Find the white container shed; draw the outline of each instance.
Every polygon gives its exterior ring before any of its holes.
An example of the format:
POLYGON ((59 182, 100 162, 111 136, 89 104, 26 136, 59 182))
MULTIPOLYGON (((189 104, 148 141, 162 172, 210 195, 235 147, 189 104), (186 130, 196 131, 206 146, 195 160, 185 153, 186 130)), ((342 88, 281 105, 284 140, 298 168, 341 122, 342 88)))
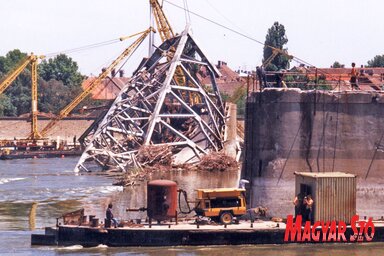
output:
POLYGON ((353 215, 356 215, 356 175, 340 172, 295 172, 295 195, 301 193, 305 196, 311 194, 314 201, 313 210, 313 221, 330 221, 334 220, 349 223, 353 215))

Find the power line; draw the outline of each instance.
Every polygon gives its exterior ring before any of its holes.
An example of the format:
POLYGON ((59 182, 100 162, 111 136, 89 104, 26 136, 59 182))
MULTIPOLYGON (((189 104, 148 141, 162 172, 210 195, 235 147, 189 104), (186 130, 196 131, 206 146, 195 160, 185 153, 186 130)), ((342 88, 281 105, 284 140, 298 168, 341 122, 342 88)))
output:
POLYGON ((87 45, 74 48, 70 49, 66 49, 66 50, 49 53, 44 56, 48 57, 53 57, 60 54, 65 54, 77 52, 90 49, 104 46, 120 42, 120 39, 118 38, 116 39, 114 39, 97 43, 95 43, 87 45))
MULTIPOLYGON (((250 40, 259 44, 263 46, 272 48, 273 49, 275 47, 266 44, 261 41, 254 38, 239 31, 224 25, 218 22, 203 16, 197 13, 178 5, 166 0, 163 1, 173 6, 180 9, 192 14, 200 18, 218 26, 230 31, 234 33, 250 40)), ((302 59, 295 56, 292 56, 294 61, 310 66, 315 67, 315 66, 308 62, 302 59)))
POLYGON ((224 15, 211 3, 209 2, 211 1, 207 0, 206 1, 211 8, 222 17, 234 27, 238 30, 245 34, 246 34, 245 31, 231 20, 224 15))
MULTIPOLYGON (((205 17, 197 13, 190 10, 188 10, 184 8, 183 7, 170 2, 171 1, 165 0, 163 1, 166 2, 171 5, 180 9, 188 12, 198 17, 216 25, 223 28, 228 30, 234 33, 244 37, 250 40, 260 44, 262 45, 266 45, 265 44, 258 40, 247 35, 236 30, 221 24, 220 23, 213 20, 205 17)), ((268 47, 270 47, 269 45, 268 47)))
MULTIPOLYGON (((197 13, 178 5, 171 2, 167 0, 163 0, 163 2, 166 2, 171 5, 177 8, 185 11, 202 19, 220 27, 230 31, 245 38, 269 48, 274 49, 274 47, 266 44, 261 41, 254 38, 250 36, 222 24, 218 22, 203 16, 197 13)), ((292 56, 292 60, 296 61, 298 63, 304 64, 304 65, 316 68, 316 66, 298 57, 291 55, 289 56, 292 56)), ((322 70, 318 70, 319 74, 330 75, 332 76, 332 74, 322 70)))

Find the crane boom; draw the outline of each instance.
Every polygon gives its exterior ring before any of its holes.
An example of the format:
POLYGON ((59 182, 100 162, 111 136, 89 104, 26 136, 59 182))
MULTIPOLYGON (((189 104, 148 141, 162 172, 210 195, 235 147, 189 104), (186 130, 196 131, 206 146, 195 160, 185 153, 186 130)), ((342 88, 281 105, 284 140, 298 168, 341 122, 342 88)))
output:
POLYGON ((0 85, 0 94, 4 92, 28 65, 31 64, 31 84, 32 82, 31 91, 31 96, 32 100, 31 107, 31 114, 32 118, 31 125, 31 133, 28 139, 33 139, 33 140, 42 138, 38 132, 37 125, 37 116, 38 112, 37 107, 37 89, 38 85, 37 80, 37 59, 42 59, 46 56, 37 56, 32 53, 23 59, 14 69, 9 72, 4 80, 0 85))
POLYGON ((157 30, 163 43, 166 40, 174 37, 175 36, 171 26, 169 22, 162 9, 162 8, 157 0, 150 0, 150 4, 152 7, 153 12, 155 19, 157 27, 157 30))
POLYGON ((266 45, 267 47, 271 48, 272 52, 272 54, 264 61, 262 65, 265 67, 267 67, 274 59, 278 54, 281 54, 288 57, 290 60, 291 58, 292 60, 293 56, 288 54, 286 51, 270 46, 266 45))
MULTIPOLYGON (((158 32, 159 32, 161 40, 163 42, 174 37, 175 37, 175 35, 171 26, 163 10, 161 5, 159 4, 158 0, 149 0, 152 8, 153 14, 155 18, 156 23, 158 32)), ((174 77, 177 84, 180 85, 188 85, 186 84, 187 82, 182 70, 179 66, 176 69, 174 77)), ((196 94, 190 93, 189 96, 190 97, 190 101, 196 103, 200 103, 201 101, 200 97, 196 94)), ((183 93, 183 98, 187 97, 186 93, 183 93)), ((172 54, 172 50, 171 48, 171 52, 172 54)))
POLYGON ((128 37, 122 38, 119 40, 124 40, 124 39, 132 37, 139 34, 143 34, 136 40, 127 48, 110 64, 108 68, 107 68, 80 94, 76 98, 60 111, 60 113, 45 126, 41 132, 41 136, 46 136, 49 130, 53 127, 63 118, 69 115, 70 112, 82 101, 92 92, 94 88, 96 88, 121 61, 126 57, 133 53, 133 52, 144 40, 151 31, 156 31, 151 27, 146 30, 128 37))
POLYGON ((32 100, 31 105, 31 117, 32 115, 31 130, 32 132, 30 137, 29 138, 33 140, 40 139, 41 139, 41 136, 38 131, 37 122, 37 117, 38 111, 37 107, 38 101, 38 91, 37 86, 38 88, 37 75, 38 77, 37 70, 37 56, 33 55, 32 54, 31 65, 31 71, 32 81, 31 96, 32 100))
POLYGON ((5 78, 0 85, 0 94, 2 94, 12 83, 17 77, 27 66, 32 60, 33 59, 33 55, 29 55, 22 60, 19 65, 18 65, 5 76, 5 78))

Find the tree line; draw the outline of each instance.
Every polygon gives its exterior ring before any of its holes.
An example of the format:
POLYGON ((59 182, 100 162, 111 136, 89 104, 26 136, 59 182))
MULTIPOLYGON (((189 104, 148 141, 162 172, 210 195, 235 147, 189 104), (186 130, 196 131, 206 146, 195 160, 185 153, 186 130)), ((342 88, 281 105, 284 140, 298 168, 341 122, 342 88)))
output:
MULTIPOLYGON (((56 114, 76 97, 82 90, 81 84, 86 77, 80 73, 77 63, 65 54, 61 54, 47 60, 44 59, 38 66, 38 107, 40 112, 51 113, 56 114)), ((22 114, 29 113, 31 108, 31 78, 30 67, 27 67, 16 79, 8 89, 0 95, 0 116, 18 116, 22 114)), ((274 24, 268 29, 263 50, 263 62, 269 58, 272 54, 272 50, 269 46, 282 50, 288 54, 288 49, 286 46, 288 39, 284 25, 274 21, 274 24)), ((8 72, 17 66, 28 54, 16 49, 8 52, 5 56, 0 56, 0 77, 2 82, 8 72)), ((284 70, 290 68, 290 59, 285 55, 279 54, 267 65, 266 70, 273 71, 284 70)), ((377 55, 373 59, 368 61, 366 67, 384 67, 384 55, 377 55)), ((239 110, 244 108, 245 90, 239 89, 234 94, 232 98, 237 98, 239 110)), ((79 107, 83 105, 100 105, 100 101, 92 101, 89 96, 79 107)), ((337 61, 331 66, 335 68, 344 66, 337 61)))
MULTIPOLYGON (((382 55, 377 55, 372 59, 368 61, 367 60, 367 65, 364 66, 367 68, 384 67, 384 54, 382 55)), ((345 65, 340 63, 341 62, 335 61, 332 65, 333 68, 340 68, 345 67, 345 65)))
MULTIPOLYGON (((86 77, 80 73, 77 63, 65 54, 61 54, 47 60, 44 59, 38 66, 38 110, 41 112, 56 114, 82 92, 81 84, 86 77)), ((29 64, 13 82, 0 96, 0 116, 17 116, 31 112, 31 73, 29 64)), ((27 54, 17 49, 8 52, 5 56, 0 56, 0 77, 2 82, 7 74, 21 63, 26 58, 27 54)), ((90 98, 87 98, 83 104, 92 104, 90 98)))

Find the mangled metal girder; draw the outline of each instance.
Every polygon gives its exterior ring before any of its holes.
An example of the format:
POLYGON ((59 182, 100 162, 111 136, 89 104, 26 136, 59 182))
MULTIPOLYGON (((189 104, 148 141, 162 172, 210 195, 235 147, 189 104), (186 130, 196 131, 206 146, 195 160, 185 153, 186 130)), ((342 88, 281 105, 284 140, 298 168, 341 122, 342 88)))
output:
POLYGON ((167 145, 171 147, 177 162, 182 163, 190 163, 197 162, 202 154, 206 154, 210 151, 220 151, 223 147, 224 125, 224 107, 214 78, 220 75, 218 70, 208 60, 189 33, 187 28, 181 35, 166 41, 147 60, 142 62, 129 82, 122 90, 102 120, 89 130, 85 137, 86 148, 77 165, 75 171, 84 170, 88 171, 94 167, 106 169, 115 168, 125 171, 131 166, 137 165, 136 155, 140 147, 144 145, 167 145), (210 77, 210 84, 202 85, 202 77, 210 77))

